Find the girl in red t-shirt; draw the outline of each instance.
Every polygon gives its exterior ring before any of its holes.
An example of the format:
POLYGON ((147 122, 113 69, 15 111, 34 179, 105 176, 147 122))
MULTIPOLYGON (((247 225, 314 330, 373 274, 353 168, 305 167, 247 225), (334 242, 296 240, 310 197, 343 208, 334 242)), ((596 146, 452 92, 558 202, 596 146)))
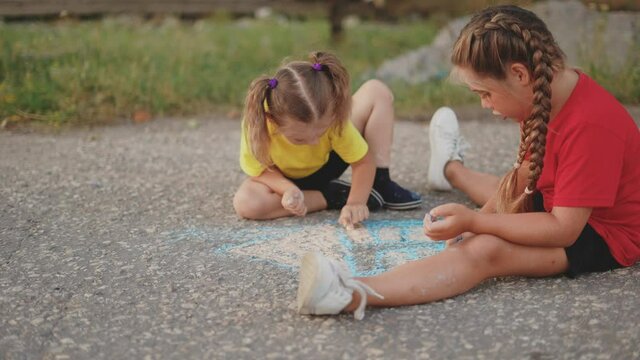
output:
MULTIPOLYGON (((505 118, 515 119, 521 126, 520 144, 514 168, 500 182, 488 175, 470 171, 462 165, 459 142, 453 138, 444 151, 437 148, 432 157, 428 182, 436 188, 458 187, 484 206, 478 212, 459 204, 444 204, 433 209, 425 216, 424 233, 434 240, 449 240, 449 247, 436 255, 404 264, 377 276, 355 279, 342 264, 316 253, 306 254, 302 259, 298 297, 298 311, 303 314, 334 314, 353 310, 357 319, 363 318, 366 304, 374 306, 397 306, 424 303, 462 294, 488 278, 513 275, 541 277, 566 273, 571 276, 586 272, 603 271, 631 265, 640 259, 640 198, 637 180, 640 176, 640 133, 630 116, 614 98, 587 76, 565 66, 565 56, 544 23, 533 13, 515 6, 498 6, 488 8, 475 15, 461 32, 452 51, 453 74, 480 96, 482 106, 505 118)), ((438 135, 457 132, 456 114, 444 107, 434 115, 430 132, 432 151, 438 135)))

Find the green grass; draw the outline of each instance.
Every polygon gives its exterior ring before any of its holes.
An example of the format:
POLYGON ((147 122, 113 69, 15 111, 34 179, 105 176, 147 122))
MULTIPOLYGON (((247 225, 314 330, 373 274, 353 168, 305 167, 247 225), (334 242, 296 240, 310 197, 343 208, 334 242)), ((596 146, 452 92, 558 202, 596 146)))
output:
POLYGON ((232 21, 223 19, 205 20, 192 24, 169 20, 158 24, 116 18, 93 22, 5 24, 0 26, 0 101, 0 118, 30 117, 52 123, 102 121, 120 117, 129 117, 139 109, 157 115, 187 115, 221 109, 240 109, 249 83, 260 74, 273 72, 286 56, 301 57, 315 49, 335 50, 352 74, 354 89, 385 60, 424 44, 433 38, 437 28, 427 23, 414 23, 399 25, 362 24, 348 30, 343 43, 335 47, 330 45, 328 26, 324 21, 295 22, 279 23, 275 21, 232 21))
MULTIPOLYGON (((299 22, 260 21, 250 20, 234 21, 224 18, 207 19, 192 23, 179 22, 170 18, 160 22, 148 22, 125 17, 83 22, 68 21, 56 23, 0 23, 0 121, 36 120, 49 124, 104 122, 120 118, 130 118, 139 110, 158 116, 187 116, 214 111, 240 111, 247 86, 256 75, 273 73, 285 57, 301 58, 313 50, 331 50, 338 54, 350 72, 354 89, 373 76, 375 69, 384 61, 429 43, 438 30, 435 22, 412 22, 396 24, 362 23, 346 30, 344 41, 334 47, 329 40, 328 23, 322 20, 299 22)), ((442 104, 452 105, 477 101, 467 90, 441 81, 411 86, 400 82, 390 84, 395 95, 398 115, 411 116, 430 111, 442 104)), ((640 71, 636 62, 629 65, 625 73, 612 76, 609 71, 596 69, 596 80, 607 80, 611 90, 622 102, 639 103, 640 71)))

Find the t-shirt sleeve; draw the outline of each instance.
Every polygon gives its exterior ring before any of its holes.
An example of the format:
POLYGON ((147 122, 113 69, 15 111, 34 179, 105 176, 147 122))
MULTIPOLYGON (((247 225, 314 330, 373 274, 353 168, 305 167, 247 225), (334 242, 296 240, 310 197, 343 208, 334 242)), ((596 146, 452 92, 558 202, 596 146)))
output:
POLYGON ((555 184, 554 206, 585 207, 610 207, 614 204, 621 176, 624 156, 624 140, 600 125, 585 124, 570 131, 561 146, 557 159, 558 163, 555 184))
POLYGON ((241 169, 249 176, 253 177, 258 176, 266 169, 253 155, 249 146, 249 143, 247 139, 247 135, 243 123, 242 129, 241 136, 240 159, 239 157, 241 169))
POLYGON ((337 129, 332 130, 331 142, 332 148, 344 161, 350 164, 359 161, 367 154, 368 148, 368 144, 359 132, 350 120, 346 121, 340 134, 337 129))

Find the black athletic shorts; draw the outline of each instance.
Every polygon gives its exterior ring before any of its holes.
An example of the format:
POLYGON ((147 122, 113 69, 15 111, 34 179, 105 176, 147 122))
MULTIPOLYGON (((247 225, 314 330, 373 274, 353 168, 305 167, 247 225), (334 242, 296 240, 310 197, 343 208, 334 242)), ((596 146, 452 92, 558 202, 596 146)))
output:
MULTIPOLYGON (((569 268, 566 273, 566 275, 573 278, 580 274, 594 272, 602 272, 615 269, 622 267, 613 257, 604 239, 587 223, 576 241, 570 246, 565 249, 569 264, 569 268)), ((543 204, 543 197, 540 192, 536 192, 533 199, 535 211, 545 211, 543 204)))
POLYGON ((312 174, 306 177, 298 179, 289 179, 302 190, 321 190, 331 181, 340 177, 346 170, 349 166, 336 152, 332 151, 327 162, 318 170, 312 174))

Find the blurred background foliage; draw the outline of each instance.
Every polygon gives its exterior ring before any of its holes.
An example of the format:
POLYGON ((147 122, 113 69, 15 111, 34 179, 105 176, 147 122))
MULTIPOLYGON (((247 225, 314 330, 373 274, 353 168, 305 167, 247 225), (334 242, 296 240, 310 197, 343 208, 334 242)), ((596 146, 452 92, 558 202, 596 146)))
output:
MULTIPOLYGON (((0 22, 0 120, 3 125, 31 121, 43 122, 50 125, 100 123, 123 119, 143 121, 156 116, 189 116, 212 113, 219 113, 236 118, 240 116, 245 92, 252 79, 261 74, 269 74, 287 57, 302 58, 312 50, 331 50, 341 58, 351 74, 354 89, 373 76, 376 69, 384 61, 430 43, 441 26, 454 16, 465 14, 497 1, 464 0, 460 1, 389 1, 369 15, 343 18, 344 29, 339 42, 332 41, 331 22, 322 14, 309 13, 302 18, 273 13, 260 16, 247 16, 221 11, 185 19, 178 16, 138 16, 124 15, 84 18, 70 16, 42 21, 31 18, 0 22)), ((395 93, 398 117, 417 117, 443 104, 453 105, 477 102, 476 98, 466 90, 443 79, 417 85, 398 82, 389 84, 395 93)), ((640 100, 640 67, 633 63, 613 75, 608 69, 586 68, 623 102, 637 104, 640 100)), ((637 1, 615 0, 606 5, 622 8, 637 1)))

